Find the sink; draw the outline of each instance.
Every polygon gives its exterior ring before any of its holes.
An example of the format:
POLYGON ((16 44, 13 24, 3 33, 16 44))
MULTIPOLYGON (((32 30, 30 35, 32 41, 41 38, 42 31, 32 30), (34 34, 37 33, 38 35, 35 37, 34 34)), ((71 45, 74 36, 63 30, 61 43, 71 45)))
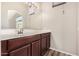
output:
POLYGON ((15 29, 2 29, 0 32, 1 35, 10 34, 15 34, 16 33, 15 29))

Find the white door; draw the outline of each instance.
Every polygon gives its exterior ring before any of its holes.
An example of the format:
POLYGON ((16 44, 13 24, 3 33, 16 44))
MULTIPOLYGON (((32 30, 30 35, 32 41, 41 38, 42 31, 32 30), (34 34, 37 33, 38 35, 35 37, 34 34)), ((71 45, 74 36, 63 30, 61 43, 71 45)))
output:
POLYGON ((76 43, 77 37, 76 39, 77 33, 77 25, 76 20, 77 22, 76 14, 77 16, 76 9, 76 3, 75 3, 69 2, 71 3, 66 3, 64 6, 64 13, 63 26, 64 24, 63 29, 64 30, 63 33, 64 36, 63 41, 63 47, 64 51, 68 52, 72 54, 76 54, 76 43))

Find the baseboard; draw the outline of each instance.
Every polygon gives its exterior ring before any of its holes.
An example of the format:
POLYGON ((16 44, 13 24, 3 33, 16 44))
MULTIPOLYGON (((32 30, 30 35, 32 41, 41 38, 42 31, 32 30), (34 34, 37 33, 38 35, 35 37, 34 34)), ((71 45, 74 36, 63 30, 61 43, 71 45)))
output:
POLYGON ((64 51, 63 51, 53 48, 50 47, 50 49, 57 51, 68 54, 69 55, 74 56, 78 56, 64 51))

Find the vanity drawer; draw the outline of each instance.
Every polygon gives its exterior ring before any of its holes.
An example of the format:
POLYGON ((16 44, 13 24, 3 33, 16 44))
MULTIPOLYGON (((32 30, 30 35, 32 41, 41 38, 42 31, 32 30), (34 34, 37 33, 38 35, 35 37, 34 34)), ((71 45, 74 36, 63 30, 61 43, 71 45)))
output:
POLYGON ((25 45, 29 43, 27 38, 22 37, 20 38, 9 39, 8 42, 8 51, 10 51, 20 47, 25 45))
POLYGON ((40 34, 36 34, 38 35, 34 35, 27 37, 29 42, 31 42, 41 39, 41 38, 40 34))
POLYGON ((36 40, 40 39, 40 35, 33 35, 31 36, 27 36, 18 38, 10 39, 8 41, 8 51, 10 51, 18 48, 32 42, 36 40))

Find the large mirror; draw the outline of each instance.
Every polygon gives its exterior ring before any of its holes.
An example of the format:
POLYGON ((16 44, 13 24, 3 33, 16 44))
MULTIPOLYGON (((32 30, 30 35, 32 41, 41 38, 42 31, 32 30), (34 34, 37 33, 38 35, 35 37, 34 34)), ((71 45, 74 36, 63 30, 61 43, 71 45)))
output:
POLYGON ((41 14, 42 10, 42 6, 41 8, 42 3, 36 2, 37 3, 28 2, 30 3, 26 2, 28 3, 24 2, 1 2, 1 27, 2 31, 4 29, 16 29, 16 20, 18 17, 22 17, 23 21, 23 28, 26 29, 42 29, 42 12, 41 14))
MULTIPOLYGON (((16 27, 16 22, 17 18, 22 17, 24 18, 22 18, 24 21, 23 25, 26 25, 26 22, 27 18, 26 20, 27 16, 27 6, 25 2, 2 2, 1 5, 1 29, 15 29, 16 27)), ((26 26, 23 27, 26 28, 26 26)))

